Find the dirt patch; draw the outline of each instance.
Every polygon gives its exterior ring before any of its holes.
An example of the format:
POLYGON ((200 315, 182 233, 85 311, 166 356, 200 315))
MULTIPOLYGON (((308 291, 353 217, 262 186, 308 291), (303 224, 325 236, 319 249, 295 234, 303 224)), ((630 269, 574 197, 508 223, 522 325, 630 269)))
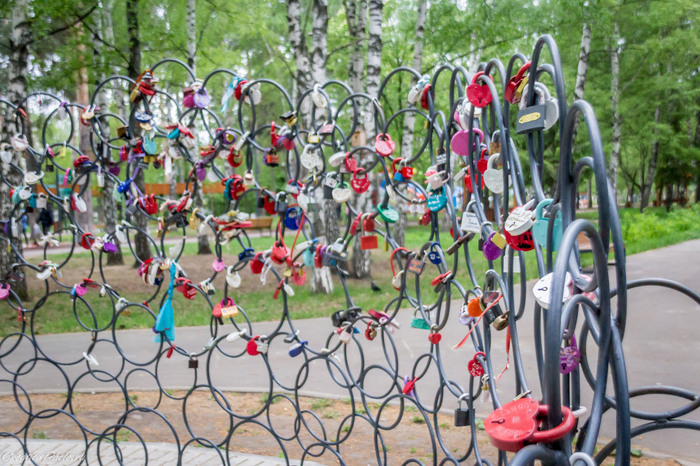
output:
MULTIPOLYGON (((300 459, 305 448, 318 442, 316 437, 340 443, 339 452, 347 463, 353 465, 377 464, 376 449, 385 451, 387 464, 400 464, 410 458, 419 459, 428 465, 434 458, 430 429, 437 430, 445 447, 456 457, 464 457, 472 433, 470 427, 454 427, 452 415, 441 414, 424 416, 415 407, 407 404, 403 407, 377 404, 355 404, 355 410, 349 401, 302 397, 297 402, 304 421, 298 416, 293 396, 275 394, 266 412, 267 399, 265 395, 227 392, 214 395, 207 389, 191 392, 178 391, 161 394, 157 392, 131 392, 132 400, 137 407, 156 409, 168 422, 152 411, 135 409, 122 419, 127 404, 124 395, 115 393, 75 393, 70 401, 62 394, 30 395, 33 412, 51 408, 62 408, 72 413, 92 434, 88 433, 88 441, 112 425, 120 422, 132 428, 147 442, 185 443, 193 437, 205 438, 221 446, 229 445, 230 451, 281 457, 283 446, 289 458, 300 459), (380 435, 375 435, 374 427, 365 419, 369 416, 374 419, 379 416, 380 435), (283 440, 278 441, 272 430, 283 440)), ((51 417, 32 420, 27 438, 80 439, 82 435, 77 424, 67 416, 46 411, 51 417)), ((13 397, 0 397, 0 410, 3 414, 1 430, 18 431, 27 423, 28 417, 18 406, 13 397)), ((477 428, 476 437, 482 457, 497 460, 497 452, 490 444, 484 431, 477 428)), ((674 465, 675 461, 641 457, 631 460, 633 465, 674 465)), ((336 457, 328 451, 322 453, 318 447, 309 450, 321 457, 308 459, 326 464, 338 464, 336 457)), ((138 441, 137 436, 125 428, 116 433, 118 441, 138 441)), ((438 462, 445 457, 444 452, 436 445, 438 462)), ((21 402, 26 409, 27 400, 22 397, 21 402)), ((473 452, 466 461, 474 461, 473 452)), ((613 464, 613 458, 604 463, 613 464)))

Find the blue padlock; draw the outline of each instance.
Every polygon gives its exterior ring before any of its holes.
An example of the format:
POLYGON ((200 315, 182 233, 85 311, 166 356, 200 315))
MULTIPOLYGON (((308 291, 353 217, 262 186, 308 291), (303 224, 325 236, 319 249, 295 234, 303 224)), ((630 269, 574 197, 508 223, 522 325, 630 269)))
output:
POLYGON ((299 355, 303 352, 304 347, 308 344, 308 341, 304 340, 303 340, 290 347, 289 352, 290 357, 295 357, 299 355))
POLYGON ((246 248, 237 256, 239 257, 239 261, 242 261, 249 257, 253 257, 254 255, 254 249, 252 248, 246 248))
POLYGON ((430 247, 430 251, 428 255, 428 258, 432 264, 439 265, 442 261, 439 252, 435 250, 435 249, 438 244, 436 242, 432 243, 430 247))
POLYGON ((437 212, 441 210, 446 206, 447 200, 444 190, 444 187, 441 187, 439 191, 435 191, 429 190, 426 202, 429 209, 434 212, 437 212))
POLYGON ((284 222, 287 229, 295 231, 299 229, 301 222, 301 215, 302 211, 300 207, 297 206, 293 207, 289 207, 286 211, 285 218, 284 222))
MULTIPOLYGON (((532 227, 532 234, 538 243, 547 249, 548 245, 546 244, 549 219, 543 217, 543 212, 544 208, 552 204, 552 199, 545 199, 538 204, 535 210, 536 220, 532 227)), ((552 250, 556 251, 560 243, 563 234, 561 212, 562 211, 558 211, 554 221, 552 236, 552 250)))
POLYGON ((124 194, 129 190, 132 179, 131 181, 131 178, 127 180, 118 184, 117 189, 117 190, 120 194, 124 194))
POLYGON ((152 155, 156 153, 157 149, 157 145, 154 139, 150 137, 146 136, 143 138, 142 145, 143 149, 147 154, 152 155))
POLYGON ((397 182, 404 182, 405 180, 403 176, 400 172, 398 172, 398 171, 394 173, 393 180, 397 182))

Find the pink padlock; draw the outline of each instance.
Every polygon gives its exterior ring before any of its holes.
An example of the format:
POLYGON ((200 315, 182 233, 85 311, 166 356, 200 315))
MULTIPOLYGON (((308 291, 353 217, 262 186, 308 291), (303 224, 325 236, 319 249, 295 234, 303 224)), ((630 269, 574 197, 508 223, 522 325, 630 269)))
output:
POLYGON ((212 264, 212 267, 214 271, 218 272, 222 272, 226 267, 224 261, 220 259, 216 259, 212 264))
POLYGON ((387 133, 381 133, 377 135, 375 142, 375 149, 376 153, 384 157, 389 157, 394 153, 395 147, 395 143, 387 133))

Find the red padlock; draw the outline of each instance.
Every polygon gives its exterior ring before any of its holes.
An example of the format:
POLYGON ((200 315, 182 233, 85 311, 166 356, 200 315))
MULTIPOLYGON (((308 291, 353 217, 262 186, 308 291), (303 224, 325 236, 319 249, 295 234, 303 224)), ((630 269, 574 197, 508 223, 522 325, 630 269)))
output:
POLYGON ((482 108, 486 107, 492 100, 491 92, 487 84, 477 84, 477 79, 485 73, 481 71, 474 75, 471 84, 467 88, 467 96, 471 104, 477 107, 482 108))
POLYGON ((401 169, 401 173, 405 180, 407 181, 411 179, 414 173, 414 171, 413 167, 407 166, 403 166, 401 169))
POLYGON ((272 261, 278 264, 284 263, 289 254, 289 250, 280 239, 273 244, 271 251, 270 257, 272 261))
POLYGON ((232 146, 229 152, 228 157, 228 163, 232 166, 230 167, 236 168, 240 166, 242 164, 243 160, 243 156, 241 152, 240 151, 236 151, 234 147, 232 146))
POLYGON ((356 193, 360 194, 365 192, 369 189, 370 185, 370 181, 364 169, 360 168, 354 171, 352 177, 351 182, 351 186, 356 193))
POLYGON ((362 227, 365 232, 373 232, 375 229, 375 222, 373 217, 369 215, 368 215, 364 218, 363 222, 363 226, 362 227))
POLYGON ((485 357, 485 352, 479 352, 468 362, 468 370, 471 376, 476 377, 481 377, 484 373, 484 369, 481 363, 478 361, 477 356, 482 355, 480 356, 485 357))
POLYGON ((423 215, 419 221, 420 224, 424 226, 430 224, 432 219, 432 215, 431 217, 432 212, 430 210, 426 210, 426 211, 423 215))
POLYGON ((507 242, 514 250, 523 251, 529 251, 534 249, 534 242, 532 234, 530 230, 520 235, 512 235, 506 230, 504 230, 505 234, 505 238, 507 242))
POLYGON ((263 207, 264 209, 268 215, 272 215, 276 214, 276 210, 275 201, 274 197, 267 195, 264 196, 263 207))
POLYGON ((376 136, 375 142, 375 149, 376 153, 384 157, 389 157, 394 153, 395 147, 395 143, 387 133, 381 133, 376 136))
POLYGON ((428 96, 431 89, 431 84, 427 84, 429 85, 426 85, 423 91, 421 99, 421 107, 425 110, 429 110, 429 103, 428 96))
POLYGON ((263 252, 257 252, 251 261, 251 269, 252 273, 256 274, 260 274, 261 273, 264 266, 263 252))
POLYGON ((563 421, 557 426, 544 431, 538 431, 543 416, 547 415, 549 407, 529 398, 520 398, 505 404, 491 413, 484 421, 484 427, 491 442, 498 449, 511 452, 517 452, 529 444, 553 442, 567 435, 575 427, 575 417, 569 408, 562 406, 563 421))
POLYGON ((91 247, 95 241, 95 239, 93 235, 89 233, 85 233, 81 236, 81 240, 80 243, 83 248, 89 250, 91 249, 91 247))
POLYGON ((364 250, 377 249, 378 247, 378 239, 376 235, 363 235, 360 237, 361 241, 361 249, 364 250))
POLYGON ((357 161, 353 159, 349 151, 346 155, 344 162, 345 169, 346 169, 348 173, 354 173, 357 169, 357 161))
POLYGON ((521 95, 516 92, 518 88, 522 82, 525 74, 529 69, 531 65, 531 61, 528 61, 520 68, 517 74, 510 78, 504 92, 504 99, 512 104, 518 103, 521 99, 521 95))
POLYGON ((481 152, 480 154, 480 158, 477 163, 477 168, 479 172, 483 175, 486 170, 487 170, 488 166, 488 161, 487 157, 488 151, 485 147, 481 152))
POLYGON ((431 343, 431 344, 436 345, 440 342, 442 337, 440 333, 436 332, 434 333, 429 334, 428 338, 431 343))
POLYGON ((351 235, 355 235, 357 231, 357 229, 360 224, 363 214, 361 211, 355 218, 352 223, 350 229, 349 234, 351 235))
POLYGON ((246 346, 246 350, 249 355, 254 356, 259 355, 260 353, 258 349, 257 341, 260 339, 260 336, 254 336, 252 339, 247 342, 246 346))

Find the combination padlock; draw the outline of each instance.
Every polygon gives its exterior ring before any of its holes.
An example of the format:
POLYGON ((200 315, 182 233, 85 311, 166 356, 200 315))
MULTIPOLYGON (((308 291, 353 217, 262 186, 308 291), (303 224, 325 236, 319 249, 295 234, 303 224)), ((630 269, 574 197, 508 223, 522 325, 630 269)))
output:
POLYGON ((462 408, 462 402, 464 399, 469 400, 469 395, 465 393, 460 396, 458 400, 458 406, 454 413, 454 425, 458 427, 462 427, 470 425, 471 411, 468 405, 470 405, 469 401, 465 402, 467 406, 466 408, 462 408))

